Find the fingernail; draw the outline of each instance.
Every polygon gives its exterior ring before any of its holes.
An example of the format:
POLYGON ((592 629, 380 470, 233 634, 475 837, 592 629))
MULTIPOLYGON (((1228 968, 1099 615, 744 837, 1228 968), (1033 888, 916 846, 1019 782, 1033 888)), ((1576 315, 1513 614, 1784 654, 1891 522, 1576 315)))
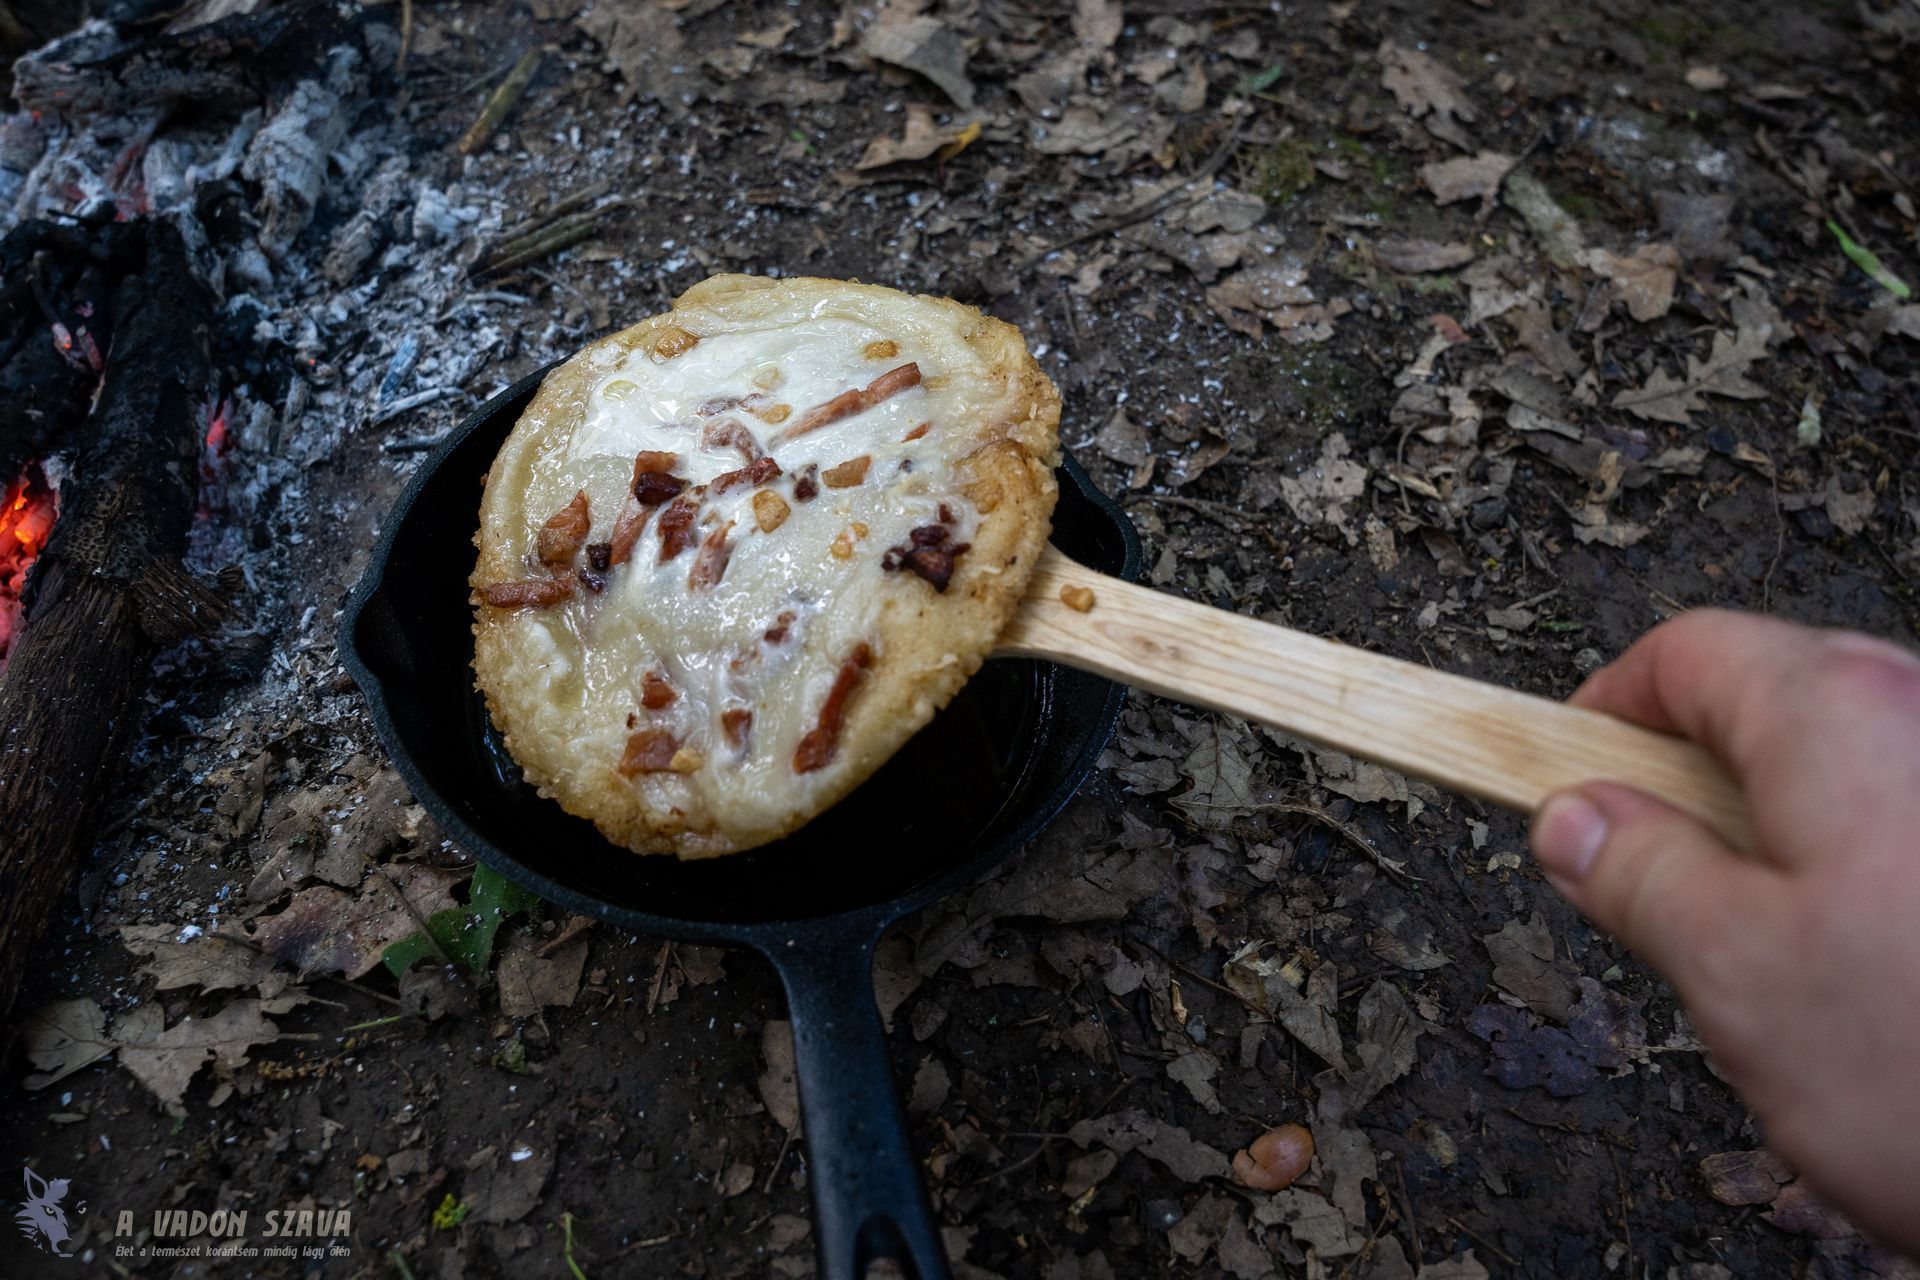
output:
POLYGON ((1562 794, 1552 798, 1537 814, 1531 829, 1531 844, 1537 860, 1549 871, 1572 880, 1582 879, 1590 872, 1607 837, 1606 818, 1594 805, 1578 794, 1562 794))

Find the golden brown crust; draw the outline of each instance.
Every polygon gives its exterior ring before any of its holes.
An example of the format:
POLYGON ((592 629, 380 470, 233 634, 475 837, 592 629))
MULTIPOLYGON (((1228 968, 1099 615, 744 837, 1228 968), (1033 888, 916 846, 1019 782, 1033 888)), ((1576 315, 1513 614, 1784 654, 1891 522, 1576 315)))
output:
MULTIPOLYGON (((676 298, 674 309, 594 344, 551 373, 494 462, 483 501, 475 586, 476 674, 495 722, 531 784, 572 813, 592 820, 611 841, 637 851, 705 858, 751 848, 794 830, 863 781, 950 700, 989 652, 1016 609, 1046 538, 1056 491, 1058 396, 1014 328, 955 302, 834 281, 719 276, 676 298), (875 657, 849 702, 834 759, 787 797, 771 782, 749 794, 726 789, 726 742, 697 743, 698 771, 627 777, 618 768, 627 726, 607 723, 607 700, 582 674, 579 642, 558 619, 599 604, 577 598, 551 609, 501 609, 482 603, 482 587, 529 578, 528 558, 541 524, 552 515, 536 496, 555 491, 541 468, 584 422, 591 388, 631 351, 653 360, 683 358, 706 338, 816 310, 837 308, 899 332, 877 342, 912 336, 925 349, 953 354, 952 368, 925 368, 928 379, 972 379, 953 399, 970 407, 971 421, 939 421, 928 440, 950 451, 956 489, 978 516, 944 593, 909 573, 880 570, 886 546, 852 535, 852 557, 822 574, 834 593, 821 618, 858 612, 875 657)), ((795 529, 812 507, 785 492, 794 515, 763 531, 748 514, 732 553, 734 562, 795 529)), ((831 674, 850 642, 821 621, 804 640, 804 662, 831 674)), ((745 732, 757 737, 776 720, 762 707, 745 732)), ((634 558, 651 564, 655 536, 649 530, 634 558)), ((596 530, 615 514, 595 501, 596 530)), ((822 492, 816 503, 864 489, 822 492)))

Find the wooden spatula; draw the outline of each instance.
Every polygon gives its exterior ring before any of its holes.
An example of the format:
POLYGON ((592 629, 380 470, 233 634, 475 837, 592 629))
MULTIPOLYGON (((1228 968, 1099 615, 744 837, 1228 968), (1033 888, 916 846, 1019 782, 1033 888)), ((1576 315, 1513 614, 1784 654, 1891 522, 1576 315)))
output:
POLYGON ((1048 546, 1034 574, 1020 610, 1001 637, 997 653, 1042 658, 1103 675, 1184 702, 1223 711, 1511 808, 1529 812, 1556 790, 1597 779, 1637 786, 1700 819, 1741 850, 1752 849, 1743 793, 1716 760, 1691 743, 1606 715, 1381 655, 1198 604, 1093 572, 1048 546), (1093 607, 1082 613, 1062 601, 1063 587, 1091 590, 1093 607))

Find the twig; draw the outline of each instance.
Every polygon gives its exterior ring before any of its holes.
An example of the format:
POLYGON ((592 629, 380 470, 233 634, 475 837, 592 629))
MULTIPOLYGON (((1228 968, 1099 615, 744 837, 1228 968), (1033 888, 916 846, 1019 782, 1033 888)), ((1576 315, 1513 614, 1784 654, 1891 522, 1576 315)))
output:
POLYGON ((586 240, 594 233, 592 222, 574 223, 570 220, 556 230, 551 230, 531 239, 524 249, 513 254, 477 265, 471 275, 484 276, 504 273, 539 260, 586 240))
POLYGON ((1457 1217, 1449 1215, 1445 1220, 1450 1225, 1469 1237, 1503 1262, 1509 1266, 1518 1266, 1516 1259, 1492 1243, 1469 1227, 1457 1217))
POLYGON ((413 0, 401 0, 401 21, 400 42, 395 65, 396 73, 403 78, 406 70, 406 64, 410 54, 414 30, 413 0))
POLYGON ((347 1032, 352 1032, 372 1029, 405 1021, 409 1014, 394 1014, 350 1025, 343 1030, 347 1032))
POLYGON ((1250 807, 1257 811, 1278 811, 1309 817, 1331 827, 1359 849, 1383 870, 1400 879, 1423 884, 1425 879, 1407 871, 1404 864, 1396 862, 1375 849, 1361 832, 1318 806, 1300 802, 1276 801, 1250 807))
POLYGON ((415 1280, 415 1276, 407 1262, 404 1255, 398 1246, 390 1250, 388 1257, 394 1268, 404 1280, 415 1280))
POLYGON ((1771 613, 1770 598, 1771 583, 1784 552, 1785 526, 1780 501, 1780 490, 1778 470, 1769 452, 1768 457, 1768 473, 1772 486, 1772 506, 1776 528, 1776 545, 1763 579, 1763 592, 1762 613, 1771 613))
POLYGON ((377 427, 410 410, 440 399, 454 392, 457 388, 449 385, 424 390, 401 398, 379 408, 367 425, 377 427))
POLYGON ((1396 1160, 1395 1168, 1399 1192, 1411 1242, 1413 1255, 1412 1260, 1416 1270, 1424 1266, 1424 1253, 1411 1198, 1404 1174, 1404 1165, 1396 1160))
POLYGON ((526 52, 491 95, 477 118, 457 144, 457 151, 463 155, 471 155, 485 145, 526 90, 543 60, 543 52, 537 48, 526 52))
POLYGON ((788 1132, 764 1182, 762 1190, 762 1195, 771 1195, 775 1179, 793 1142, 793 1134, 788 1132))
POLYGON ((1235 1000, 1263 1018, 1271 1020, 1273 1015, 1271 1010, 1224 985, 1203 975, 1169 956, 1151 944, 1131 935, 1127 935, 1127 940, 1151 952, 1171 967, 1207 987, 1235 1000))
POLYGON ((611 188, 611 182, 601 181, 586 186, 556 202, 547 208, 522 220, 513 227, 502 232, 503 239, 512 240, 551 223, 555 220, 585 207, 606 194, 611 188))
POLYGON ((429 451, 439 446, 446 438, 446 433, 430 437, 415 437, 384 441, 381 446, 383 452, 391 454, 399 454, 429 451))

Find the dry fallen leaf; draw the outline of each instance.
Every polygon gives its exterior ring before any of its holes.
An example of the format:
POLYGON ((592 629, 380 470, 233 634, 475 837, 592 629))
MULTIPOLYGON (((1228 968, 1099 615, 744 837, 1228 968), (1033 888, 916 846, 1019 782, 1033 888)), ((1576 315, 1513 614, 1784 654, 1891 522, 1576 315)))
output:
POLYGON ((25 1078, 21 1084, 28 1090, 42 1089, 111 1054, 115 1046, 105 1032, 106 1015, 93 1000, 75 999, 37 1008, 23 1019, 21 1030, 28 1060, 39 1072, 25 1078))
POLYGON ((1514 167, 1515 157, 1483 150, 1470 157, 1463 157, 1425 164, 1419 171, 1420 182, 1435 196, 1436 202, 1443 205, 1475 197, 1490 201, 1514 167))
POLYGON ((1436 136, 1465 150, 1470 143, 1461 125, 1476 120, 1475 110, 1465 95, 1464 85, 1457 75, 1428 54, 1387 40, 1380 45, 1377 54, 1382 65, 1382 85, 1390 91, 1409 115, 1425 119, 1428 128, 1436 136))
POLYGON ((766 1065, 757 1081, 759 1094, 768 1112, 790 1136, 799 1136, 800 1116, 791 1023, 784 1020, 770 1020, 762 1027, 761 1048, 766 1065))
POLYGON ((1364 495, 1368 473, 1366 468, 1349 457, 1350 449, 1344 434, 1334 431, 1323 440, 1320 458, 1298 477, 1282 477, 1279 481, 1282 497, 1297 520, 1306 525, 1325 524, 1340 530, 1349 546, 1357 545, 1358 537, 1348 518, 1348 505, 1364 495))
POLYGON ((1082 1120, 1068 1132, 1068 1138, 1082 1148, 1098 1145, 1122 1154, 1136 1150, 1160 1164, 1185 1181, 1196 1182, 1205 1177, 1228 1177, 1231 1165, 1223 1153, 1194 1139, 1188 1131, 1138 1110, 1126 1110, 1095 1119, 1082 1120))
POLYGON ((1440 243, 1430 239, 1386 239, 1376 246, 1375 257, 1387 269, 1404 274, 1413 274, 1449 270, 1468 264, 1474 260, 1475 252, 1471 246, 1463 242, 1440 243))
POLYGON ((254 940, 264 954, 304 976, 333 973, 355 980, 377 967, 387 946, 420 931, 420 922, 457 905, 450 890, 470 873, 402 862, 367 875, 355 897, 326 886, 308 888, 295 895, 284 911, 256 922, 254 940))
POLYGON ((1703 1158, 1699 1164, 1700 1173, 1706 1180, 1709 1194, 1720 1203, 1731 1206, 1768 1204, 1778 1195, 1780 1186, 1792 1180, 1794 1175, 1784 1162, 1764 1148, 1754 1150, 1718 1153, 1703 1158))
POLYGON ((523 937, 513 939, 500 961, 497 972, 497 982, 501 1013, 510 1018, 533 1017, 546 1007, 570 1007, 577 998, 588 950, 588 941, 584 936, 566 944, 551 956, 541 956, 534 940, 523 937))
POLYGON ((231 1077, 252 1047, 279 1039, 279 1028, 262 1014, 260 1001, 239 999, 207 1018, 186 1017, 170 1028, 164 1027, 164 1016, 158 1005, 141 1005, 115 1021, 112 1030, 122 1065, 155 1095, 171 1114, 184 1116, 183 1096, 196 1072, 211 1059, 221 1077, 231 1077))
POLYGON ((1570 979, 1555 966, 1556 943, 1539 912, 1535 911, 1529 921, 1509 920, 1499 931, 1483 936, 1482 941, 1494 962, 1493 982, 1522 1000, 1532 1010, 1565 1022, 1575 1002, 1570 979))
POLYGON ((1207 302, 1230 328, 1256 340, 1262 335, 1261 320, 1275 327, 1289 343, 1321 342, 1332 336, 1333 311, 1316 303, 1314 294, 1306 284, 1308 269, 1305 260, 1297 255, 1288 254, 1240 271, 1206 290, 1207 302))
POLYGON ((975 89, 967 74, 968 50, 958 34, 939 19, 924 15, 910 15, 905 9, 889 5, 862 34, 860 48, 868 57, 921 74, 940 88, 962 109, 971 110, 975 102, 975 89))
POLYGON ((897 139, 889 134, 882 134, 870 142, 854 168, 864 170, 925 158, 950 147, 963 147, 979 136, 979 122, 957 121, 943 127, 935 123, 933 110, 924 104, 914 103, 908 105, 901 137, 897 139))
POLYGON ((1613 283, 1616 298, 1624 303, 1633 319, 1645 322, 1664 316, 1672 306, 1681 259, 1677 250, 1668 244, 1646 244, 1636 248, 1633 254, 1624 256, 1599 248, 1588 248, 1582 256, 1584 266, 1613 283))
POLYGON ((1734 334, 1716 333, 1706 360, 1689 354, 1685 377, 1676 377, 1663 369, 1656 369, 1641 387, 1624 390, 1613 396, 1612 407, 1627 411, 1644 420, 1689 425, 1691 413, 1705 407, 1705 394, 1750 400, 1765 396, 1765 390, 1747 377, 1754 363, 1767 357, 1767 332, 1763 328, 1743 326, 1734 334))

